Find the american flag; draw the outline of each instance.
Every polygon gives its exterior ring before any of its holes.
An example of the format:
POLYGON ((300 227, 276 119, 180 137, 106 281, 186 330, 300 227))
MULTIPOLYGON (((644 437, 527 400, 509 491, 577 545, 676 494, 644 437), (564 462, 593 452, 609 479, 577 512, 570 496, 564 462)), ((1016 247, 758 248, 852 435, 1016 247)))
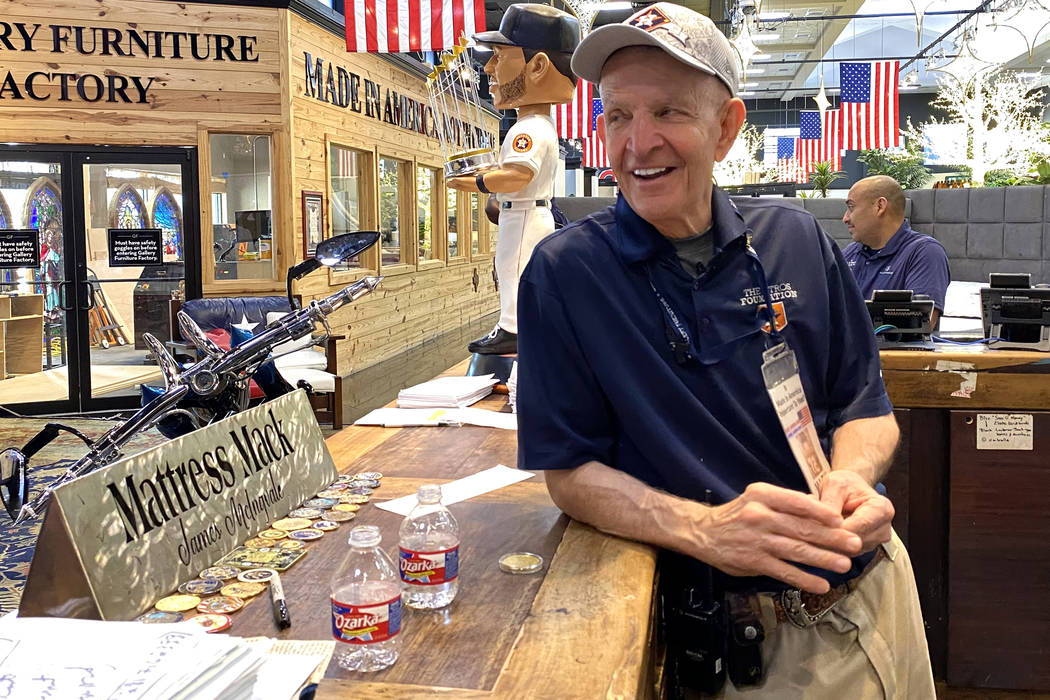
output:
POLYGON ((595 96, 592 101, 590 124, 591 133, 584 139, 583 152, 583 166, 599 169, 610 167, 605 147, 599 138, 595 125, 597 116, 603 113, 602 100, 595 96))
POLYGON ((840 64, 840 79, 842 123, 842 148, 847 149, 874 149, 900 146, 898 102, 899 61, 882 61, 870 63, 860 63, 844 62, 840 64))
POLYGON ((345 5, 346 43, 348 52, 394 53, 416 51, 439 51, 452 48, 460 38, 485 30, 485 13, 483 0, 348 0, 345 5))
POLYGON ((796 148, 795 144, 796 140, 794 137, 777 137, 777 173, 779 182, 805 182, 804 175, 799 168, 795 155, 796 148))
POLYGON ((841 170, 841 159, 839 118, 840 110, 825 110, 822 120, 821 112, 804 110, 800 112, 800 136, 797 142, 795 156, 799 167, 803 173, 807 174, 812 171, 814 163, 830 162, 834 171, 841 170))
POLYGON ((358 172, 357 163, 357 155, 354 151, 335 146, 333 148, 337 156, 336 161, 333 165, 334 168, 333 177, 356 177, 358 172))
POLYGON ((559 138, 572 139, 584 139, 589 136, 592 130, 590 114, 593 95, 593 84, 581 79, 577 83, 571 103, 554 105, 554 120, 559 138))

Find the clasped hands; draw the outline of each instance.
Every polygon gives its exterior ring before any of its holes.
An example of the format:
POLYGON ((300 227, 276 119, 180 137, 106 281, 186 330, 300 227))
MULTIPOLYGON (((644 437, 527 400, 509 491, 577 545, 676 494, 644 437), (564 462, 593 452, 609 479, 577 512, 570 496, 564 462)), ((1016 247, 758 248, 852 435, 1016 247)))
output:
POLYGON ((825 579, 802 570, 793 563, 813 566, 841 573, 848 571, 851 565, 850 558, 889 540, 894 509, 890 500, 879 494, 856 472, 841 469, 831 471, 823 482, 819 499, 813 495, 764 483, 752 483, 739 497, 721 506, 710 507, 698 505, 700 521, 698 540, 702 552, 699 558, 729 574, 736 576, 768 576, 805 591, 820 594, 830 590, 825 579))

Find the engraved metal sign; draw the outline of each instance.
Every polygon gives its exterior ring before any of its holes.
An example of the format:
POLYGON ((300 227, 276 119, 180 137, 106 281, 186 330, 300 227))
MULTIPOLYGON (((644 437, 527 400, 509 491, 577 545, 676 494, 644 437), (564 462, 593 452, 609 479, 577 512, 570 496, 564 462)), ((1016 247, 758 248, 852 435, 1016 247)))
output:
POLYGON ((332 482, 337 473, 304 391, 299 390, 84 476, 56 490, 44 521, 20 609, 21 614, 123 620, 134 618, 183 581, 196 577, 198 573, 332 482))

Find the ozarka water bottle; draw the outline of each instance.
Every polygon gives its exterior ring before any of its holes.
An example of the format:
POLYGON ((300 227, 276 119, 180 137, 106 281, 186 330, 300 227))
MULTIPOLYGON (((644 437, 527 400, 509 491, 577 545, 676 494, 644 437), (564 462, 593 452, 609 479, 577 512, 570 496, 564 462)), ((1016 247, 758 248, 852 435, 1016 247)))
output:
POLYGON ((402 599, 397 571, 391 559, 380 547, 381 537, 377 526, 357 526, 350 531, 350 551, 333 577, 331 586, 332 632, 337 644, 335 655, 339 666, 352 671, 378 671, 394 665, 398 657, 398 636, 401 629, 402 599))
POLYGON ((426 484, 419 487, 417 494, 418 502, 400 526, 399 551, 399 565, 405 604, 413 608, 428 609, 442 608, 450 604, 457 593, 459 560, 459 528, 453 516, 441 502, 441 486, 434 484, 426 484))

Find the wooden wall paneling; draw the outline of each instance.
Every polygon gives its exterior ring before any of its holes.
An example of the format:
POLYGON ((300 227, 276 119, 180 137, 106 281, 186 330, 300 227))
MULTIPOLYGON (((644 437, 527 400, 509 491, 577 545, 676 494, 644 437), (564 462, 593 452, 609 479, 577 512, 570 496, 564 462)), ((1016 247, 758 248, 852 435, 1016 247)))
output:
POLYGON ((1050 467, 1045 456, 1050 452, 1050 412, 1033 412, 1033 450, 976 450, 977 415, 975 411, 950 412, 951 474, 949 541, 949 637, 947 679, 951 686, 1036 690, 1050 690, 1050 609, 1046 602, 1050 586, 1050 467))

